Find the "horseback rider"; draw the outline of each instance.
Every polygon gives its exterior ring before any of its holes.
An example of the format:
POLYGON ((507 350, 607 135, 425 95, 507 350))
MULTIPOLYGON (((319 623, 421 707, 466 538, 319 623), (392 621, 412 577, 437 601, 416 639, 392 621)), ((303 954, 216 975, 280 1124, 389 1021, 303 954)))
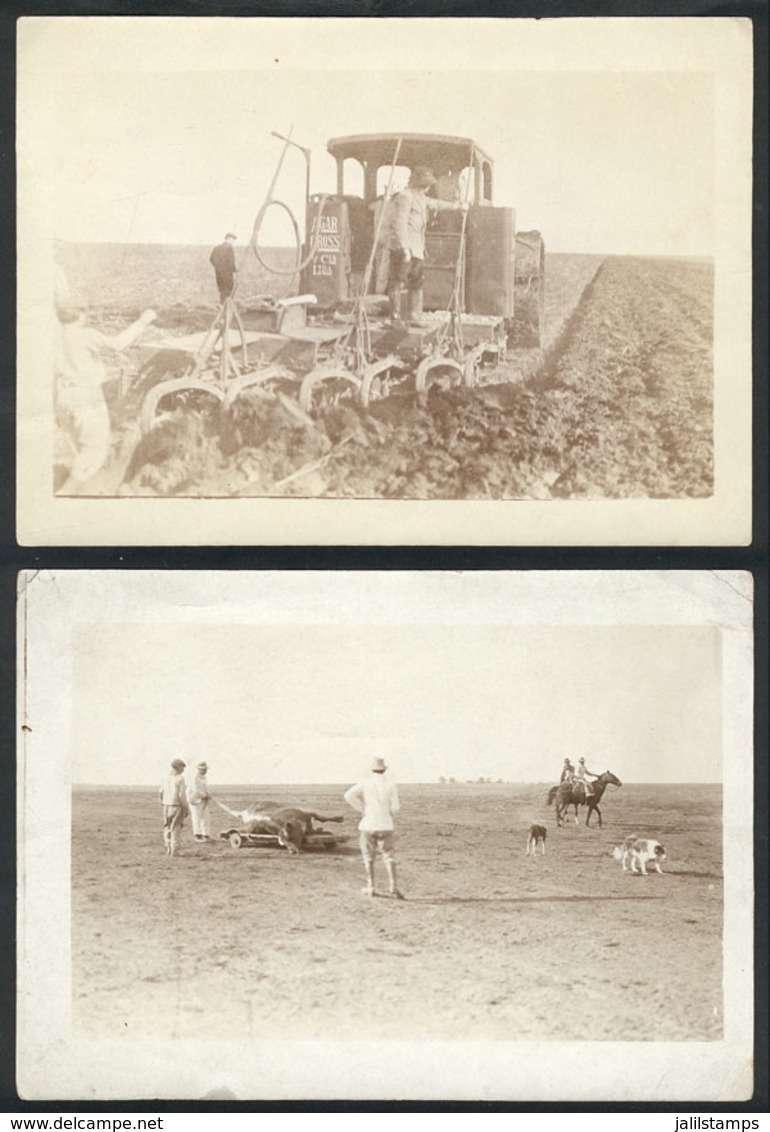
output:
POLYGON ((589 774, 593 780, 599 777, 595 772, 592 772, 587 768, 584 757, 580 757, 577 768, 574 773, 574 782, 576 787, 582 785, 586 802, 594 794, 593 783, 588 779, 589 774))
POLYGON ((575 769, 569 758, 565 758, 560 777, 560 784, 566 784, 570 785, 574 782, 575 769))

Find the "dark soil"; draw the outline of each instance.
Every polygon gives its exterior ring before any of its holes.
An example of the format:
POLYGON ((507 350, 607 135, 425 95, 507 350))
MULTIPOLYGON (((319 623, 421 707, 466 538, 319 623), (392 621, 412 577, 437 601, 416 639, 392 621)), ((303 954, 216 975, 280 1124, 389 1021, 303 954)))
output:
MULTIPOLYGON (((192 394, 141 441, 135 420, 145 391, 160 374, 149 371, 122 396, 113 393, 112 407, 116 438, 114 463, 90 489, 93 493, 334 497, 388 499, 433 499, 672 498, 709 496, 713 489, 713 265, 693 260, 548 256, 546 350, 511 351, 504 365, 481 371, 481 385, 473 390, 431 387, 426 394, 400 392, 363 410, 351 400, 339 402, 310 420, 286 391, 268 394, 252 390, 241 395, 223 420, 213 399, 192 394)), ((174 307, 163 310, 158 334, 188 333, 209 324, 211 309, 174 307)), ((108 321, 120 315, 103 312, 108 321)))

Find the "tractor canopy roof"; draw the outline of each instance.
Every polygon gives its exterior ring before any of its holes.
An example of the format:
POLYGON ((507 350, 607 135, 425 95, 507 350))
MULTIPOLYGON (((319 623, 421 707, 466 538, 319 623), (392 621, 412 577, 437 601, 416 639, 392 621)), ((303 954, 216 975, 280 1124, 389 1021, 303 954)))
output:
POLYGON ((470 165, 472 158, 475 165, 484 163, 491 167, 493 161, 469 138, 430 134, 380 133, 348 136, 330 139, 327 145, 328 152, 338 161, 353 158, 370 167, 379 167, 392 164, 397 144, 402 139, 396 164, 407 167, 428 166, 437 176, 452 170, 456 172, 470 165))

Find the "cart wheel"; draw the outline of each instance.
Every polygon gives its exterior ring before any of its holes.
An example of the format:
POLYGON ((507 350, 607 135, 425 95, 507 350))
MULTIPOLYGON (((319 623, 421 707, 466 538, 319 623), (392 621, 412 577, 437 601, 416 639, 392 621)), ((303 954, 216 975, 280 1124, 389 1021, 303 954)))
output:
POLYGON ((236 850, 240 849, 243 843, 243 837, 238 831, 234 831, 229 834, 228 840, 232 849, 236 850))

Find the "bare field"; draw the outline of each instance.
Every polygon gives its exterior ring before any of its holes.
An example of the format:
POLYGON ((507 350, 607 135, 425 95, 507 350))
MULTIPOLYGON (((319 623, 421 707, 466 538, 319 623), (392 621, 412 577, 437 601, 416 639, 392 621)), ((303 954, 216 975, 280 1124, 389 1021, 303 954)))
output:
MULTIPOLYGON (((363 872, 356 844, 357 816, 341 802, 342 787, 222 787, 221 800, 238 807, 252 800, 291 799, 326 813, 347 813, 343 829, 353 840, 336 850, 291 856, 281 849, 230 849, 226 844, 196 845, 186 824, 182 857, 165 857, 156 792, 149 789, 76 789, 73 795, 72 884, 73 1024, 78 1033, 94 1037, 231 1038, 247 1037, 397 1039, 661 1041, 718 1040, 722 1037, 722 948, 721 787, 693 785, 626 785, 603 798, 604 829, 571 825, 559 830, 546 804, 547 785, 403 786, 397 848, 406 902, 361 896, 363 872), (669 853, 662 877, 625 874, 610 852, 629 833, 659 837, 669 853), (525 857, 525 835, 532 820, 548 826, 547 854, 525 857)), ((214 830, 227 828, 230 820, 214 807, 214 830)))
MULTIPOLYGON (((431 388, 427 396, 401 395, 374 402, 367 413, 346 400, 311 421, 296 411, 296 401, 245 392, 222 420, 208 397, 168 413, 161 426, 139 443, 138 417, 143 397, 164 372, 139 375, 137 354, 127 362, 121 380, 105 387, 113 423, 114 442, 111 462, 83 491, 91 495, 274 496, 392 499, 587 499, 707 497, 713 491, 713 265, 706 261, 549 254, 546 258, 546 332, 543 350, 511 350, 505 364, 481 372, 481 386, 473 390, 431 388)), ((128 249, 121 267, 117 248, 75 258, 69 268, 85 292, 102 300, 93 315, 105 330, 123 326, 144 307, 155 306, 162 316, 145 338, 149 342, 206 328, 214 315, 206 249, 128 249)), ((275 278, 251 266, 238 293, 244 304, 271 290, 275 278)))

